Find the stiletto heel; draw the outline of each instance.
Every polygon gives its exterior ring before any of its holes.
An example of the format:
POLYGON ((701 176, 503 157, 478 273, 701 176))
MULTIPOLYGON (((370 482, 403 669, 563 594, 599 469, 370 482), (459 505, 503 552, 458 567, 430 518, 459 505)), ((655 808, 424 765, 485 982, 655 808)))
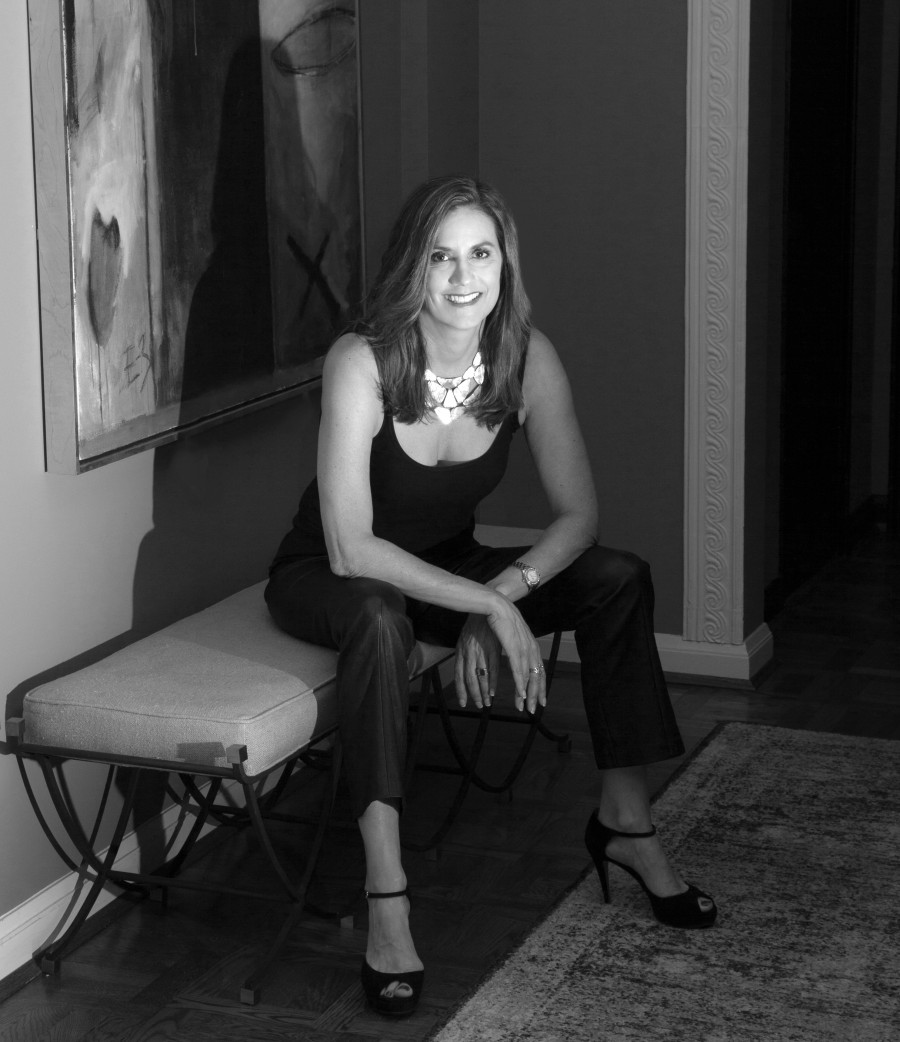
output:
POLYGON ((647 896, 656 919, 666 925, 682 928, 705 928, 713 925, 717 915, 717 907, 710 896, 691 884, 683 892, 667 897, 662 897, 653 893, 636 870, 608 856, 606 850, 610 840, 616 837, 633 838, 649 838, 657 834, 654 826, 649 832, 627 833, 609 828, 600 822, 595 811, 589 819, 585 832, 585 843, 598 872, 605 903, 611 903, 608 869, 610 863, 624 870, 638 882, 647 896))
MULTIPOLYGON (((387 1016, 400 1017, 407 1016, 414 1012, 422 992, 424 980, 424 970, 397 972, 383 972, 375 970, 364 956, 361 969, 361 982, 369 1005, 379 1013, 387 1016)), ((408 887, 401 891, 378 893, 365 891, 366 899, 384 899, 400 897, 410 897, 410 892, 408 887)))
POLYGON ((602 856, 598 858, 590 844, 587 829, 585 838, 589 851, 593 857, 600 882, 605 904, 611 904, 611 899, 609 880, 608 865, 606 860, 602 856))

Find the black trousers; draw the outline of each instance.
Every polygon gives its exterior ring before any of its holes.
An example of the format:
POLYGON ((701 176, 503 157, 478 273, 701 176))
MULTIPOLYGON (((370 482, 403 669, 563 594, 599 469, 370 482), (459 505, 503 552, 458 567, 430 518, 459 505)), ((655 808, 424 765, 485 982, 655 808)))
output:
MULTIPOLYGON (((388 582, 363 578, 339 578, 332 573, 326 556, 283 561, 273 571, 265 593, 270 612, 279 627, 298 638, 338 649, 337 683, 340 728, 349 789, 355 816, 361 815, 373 800, 402 800, 409 696, 408 660, 417 640, 453 647, 466 615, 408 598, 388 582)), ((679 755, 684 751, 656 650, 653 622, 654 593, 648 565, 631 553, 595 546, 587 550, 565 570, 516 603, 536 637, 559 630, 573 630, 580 658, 583 699, 598 768, 638 766, 679 755)), ((457 574, 485 583, 524 553, 528 547, 489 548, 467 538, 429 554, 427 560, 457 574)))

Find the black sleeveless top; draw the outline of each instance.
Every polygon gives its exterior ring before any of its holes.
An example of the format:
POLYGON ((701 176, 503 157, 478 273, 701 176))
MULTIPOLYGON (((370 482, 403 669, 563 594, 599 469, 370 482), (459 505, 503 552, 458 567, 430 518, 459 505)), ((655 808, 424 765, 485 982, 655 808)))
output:
MULTIPOLYGON (((515 412, 506 415, 486 453, 471 460, 432 466, 414 461, 399 445, 391 415, 385 413, 380 430, 373 439, 370 463, 370 479, 373 507, 373 533, 420 557, 443 543, 472 535, 475 507, 499 484, 506 469, 511 439, 519 425, 515 412)), ((327 554, 321 518, 317 480, 315 478, 304 492, 291 529, 282 541, 272 564, 272 570, 289 559, 327 554)))

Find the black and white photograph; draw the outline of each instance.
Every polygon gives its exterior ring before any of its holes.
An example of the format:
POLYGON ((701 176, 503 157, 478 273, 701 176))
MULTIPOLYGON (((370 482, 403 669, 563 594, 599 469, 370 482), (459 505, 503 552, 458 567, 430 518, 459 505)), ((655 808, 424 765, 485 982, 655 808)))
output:
POLYGON ((900 0, 6 0, 0 37, 0 316, 2 320, 0 574, 4 711, 0 719, 0 1042, 897 1042, 900 1031, 900 0))

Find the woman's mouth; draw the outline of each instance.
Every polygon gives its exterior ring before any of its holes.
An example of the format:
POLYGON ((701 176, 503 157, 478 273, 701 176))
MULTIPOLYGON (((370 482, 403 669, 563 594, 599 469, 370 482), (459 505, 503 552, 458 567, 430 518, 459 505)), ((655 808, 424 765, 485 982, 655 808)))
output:
POLYGON ((449 294, 445 295, 446 299, 455 306, 468 306, 475 302, 481 295, 478 291, 467 294, 449 294))

